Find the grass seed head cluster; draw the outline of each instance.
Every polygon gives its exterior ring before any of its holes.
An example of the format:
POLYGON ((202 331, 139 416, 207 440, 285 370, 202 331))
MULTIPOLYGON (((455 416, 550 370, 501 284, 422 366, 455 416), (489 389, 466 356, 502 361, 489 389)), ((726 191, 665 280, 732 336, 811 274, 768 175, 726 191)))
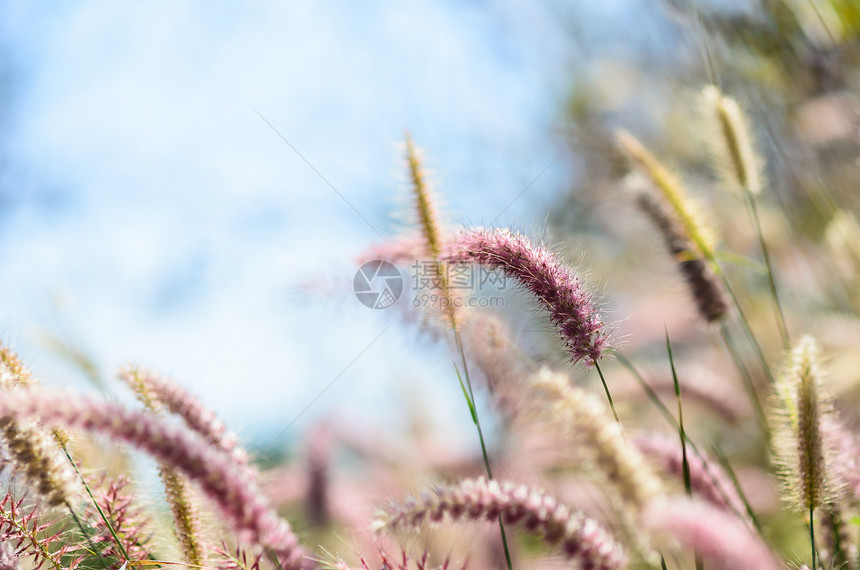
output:
MULTIPOLYGON (((317 568, 414 569, 477 567, 542 568, 561 565, 586 569, 651 568, 860 569, 860 445, 847 391, 831 384, 819 345, 812 333, 826 332, 783 295, 792 269, 785 260, 793 245, 771 234, 772 221, 785 213, 769 194, 767 154, 757 145, 753 122, 733 98, 714 85, 706 85, 699 100, 713 184, 733 191, 710 197, 711 205, 730 200, 739 220, 704 214, 699 189, 629 131, 617 130, 607 153, 624 157, 617 185, 631 187, 606 199, 629 201, 649 224, 640 241, 656 240, 679 273, 656 276, 679 287, 670 309, 692 315, 682 336, 664 324, 659 351, 642 349, 634 326, 625 339, 582 276, 560 251, 507 227, 468 227, 455 230, 444 220, 415 143, 407 132, 404 156, 413 216, 406 235, 356 253, 362 261, 385 260, 406 270, 417 263, 430 264, 438 275, 432 290, 439 304, 391 313, 422 326, 430 341, 448 344, 454 366, 446 381, 463 392, 463 409, 472 419, 477 452, 457 456, 440 447, 428 431, 415 428, 407 447, 390 452, 391 433, 364 434, 332 418, 309 432, 306 455, 276 466, 262 464, 200 399, 170 379, 134 366, 118 374, 139 400, 137 406, 40 387, 10 348, 0 345, 0 425, 5 497, 0 503, 0 564, 3 568, 124 569, 136 567, 308 570, 317 568), (156 459, 163 487, 163 505, 147 505, 127 476, 92 462, 88 448, 106 446, 121 456, 125 445, 156 459), (475 309, 465 302, 478 292, 454 287, 450 267, 481 267, 515 285, 505 298, 530 301, 533 311, 475 309), (733 254, 734 234, 717 231, 724 224, 736 229, 748 218, 753 253, 733 254), (334 449, 349 449, 366 467, 361 477, 336 462, 334 449), (520 343, 521 322, 542 324, 541 343, 520 343), (489 415, 496 415, 497 428, 487 430, 489 415)), ((835 207, 820 236, 824 251, 838 259, 847 307, 857 302, 860 226, 848 207, 835 207)), ((612 274, 599 276, 608 292, 615 286, 612 274)), ((660 304, 645 316, 661 321, 660 304)))

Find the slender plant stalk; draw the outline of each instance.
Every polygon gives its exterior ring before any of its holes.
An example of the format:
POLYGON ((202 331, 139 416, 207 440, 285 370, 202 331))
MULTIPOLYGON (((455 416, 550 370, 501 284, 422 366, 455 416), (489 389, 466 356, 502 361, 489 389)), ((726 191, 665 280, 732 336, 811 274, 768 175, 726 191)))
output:
POLYGON ((678 410, 678 430, 682 453, 682 467, 685 490, 688 495, 692 495, 692 486, 690 469, 687 456, 686 433, 684 426, 682 406, 681 389, 676 370, 670 341, 668 331, 666 331, 666 343, 669 360, 674 386, 678 410))
MULTIPOLYGON (((667 350, 674 386, 678 410, 678 431, 682 454, 682 467, 685 491, 688 496, 692 497, 692 484, 690 468, 687 453, 687 447, 686 442, 687 438, 684 426, 682 405, 681 390, 674 361, 668 330, 667 328, 665 336, 667 350)), ((703 570, 703 559, 697 552, 694 554, 696 570, 703 570)))
MULTIPOLYGON (((415 207, 425 244, 426 251, 439 269, 441 291, 445 303, 444 312, 453 331, 463 370, 462 378, 455 364, 461 387, 465 384, 464 395, 466 396, 472 418, 477 430, 487 475, 490 480, 493 478, 485 441, 478 415, 466 357, 458 327, 456 306, 449 287, 447 274, 440 259, 441 246, 440 239, 440 232, 431 193, 427 185, 417 151, 410 134, 407 132, 405 137, 406 141, 406 159, 415 200, 415 207)), ((508 570, 513 570, 507 539, 501 515, 498 520, 508 570)))
POLYGON ((772 265, 767 245, 764 237, 756 204, 756 198, 749 189, 745 187, 744 192, 749 213, 753 223, 758 239, 760 248, 765 265, 769 290, 773 305, 776 321, 785 350, 790 347, 790 339, 786 323, 784 312, 778 294, 772 265))
POLYGON ((738 314, 741 325, 754 350, 763 370, 772 386, 775 382, 775 377, 756 337, 752 331, 745 313, 735 292, 727 276, 720 266, 712 251, 707 251, 705 255, 711 264, 715 272, 720 278, 738 314))
POLYGON ((811 568, 817 568, 816 563, 817 556, 816 555, 816 549, 814 527, 814 507, 810 506, 809 511, 809 532, 811 552, 811 568))
MULTIPOLYGON (((484 438, 475 402, 474 394, 468 370, 467 362, 460 335, 458 330, 455 326, 453 329, 455 338, 462 364, 465 378, 465 384, 456 366, 455 367, 462 388, 465 385, 464 395, 466 395, 472 418, 477 430, 481 446, 484 463, 487 473, 488 479, 492 480, 493 476, 484 438)), ((508 570, 513 570, 512 562, 501 513, 498 520, 505 557, 508 570)))
MULTIPOLYGON (((102 509, 76 463, 68 451, 67 447, 63 446, 63 450, 73 468, 80 478, 86 491, 99 515, 109 531, 116 544, 118 549, 127 562, 130 558, 125 548, 106 515, 102 509)), ((69 504, 68 508, 72 513, 74 517, 77 521, 77 517, 69 504)))
MULTIPOLYGON (((680 431, 680 426, 678 422, 662 402, 657 394, 645 380, 629 359, 616 349, 614 353, 619 362, 628 369, 643 389, 650 400, 666 420, 676 431, 680 431)), ((764 537, 763 531, 756 517, 744 492, 726 459, 721 455, 717 455, 723 467, 729 475, 738 495, 743 503, 753 525, 761 536, 764 537)), ((684 436, 687 446, 701 459, 705 458, 685 431, 684 436)), ((728 497, 716 480, 712 478, 727 504, 731 504, 728 497)), ((735 512, 739 516, 743 513, 735 512)))
MULTIPOLYGON (((110 566, 107 560, 101 555, 101 551, 94 543, 90 534, 86 531, 80 518, 74 510, 71 504, 67 500, 65 504, 72 517, 82 534, 82 536, 85 536, 88 544, 93 553, 97 555, 102 564, 102 565, 107 570, 110 566)), ((112 535, 116 537, 115 533, 110 525, 108 525, 112 535)), ((125 561, 128 562, 128 556, 125 556, 125 561)), ((117 544, 120 545, 120 543, 117 539, 117 544)))
POLYGON ((626 358, 623 354, 616 350, 615 355, 619 362, 632 373, 651 401, 672 426, 678 431, 679 427, 676 420, 662 402, 657 394, 647 383, 629 359, 626 358))
POLYGON ((759 422, 766 434, 769 434, 769 426, 765 412, 750 375, 742 359, 732 338, 729 330, 724 322, 720 324, 720 331, 721 337, 729 352, 744 381, 745 386, 749 394, 750 399, 754 406, 759 422))
POLYGON ((679 179, 637 140, 624 130, 617 134, 618 145, 637 169, 644 172, 658 189, 665 202, 670 206, 695 249, 702 255, 722 282, 738 313, 742 326, 760 361, 761 365, 771 384, 775 384, 775 378, 756 338, 752 331, 742 307, 725 273, 717 261, 715 253, 715 241, 709 229, 702 221, 702 217, 695 205, 686 197, 686 193, 679 179))
POLYGON ((762 255, 766 268, 766 275, 775 314, 776 321, 785 349, 789 348, 789 337, 784 315, 777 292, 773 269, 756 207, 756 196, 762 192, 761 160, 755 148, 747 118, 735 100, 723 94, 719 88, 711 84, 702 91, 710 116, 714 118, 720 132, 723 145, 715 146, 717 160, 715 164, 728 184, 738 188, 744 196, 748 212, 759 242, 762 255))
POLYGON ((717 458, 725 472, 728 474, 737 492, 743 503, 751 522, 761 536, 764 537, 763 530, 739 481, 728 459, 715 445, 712 449, 713 454, 717 458))
POLYGON ((602 383, 605 393, 607 397, 610 408, 617 423, 621 424, 620 420, 615 408, 612 397, 603 373, 601 368, 597 360, 594 360, 593 363, 598 373, 602 383))
MULTIPOLYGON (((406 135, 406 160, 415 201, 415 210, 418 215, 418 220, 424 240, 427 253, 439 268, 440 286, 445 305, 443 311, 454 332, 454 338, 463 368, 463 376, 466 380, 463 392, 469 405, 469 410, 477 430, 488 478, 492 480, 493 474, 481 424, 475 404, 475 398, 463 344, 457 324, 457 309, 454 303, 454 298, 448 285, 448 275, 439 259, 441 250, 441 242, 439 227, 431 192, 427 185, 417 150, 411 136, 407 130, 406 135)), ((508 542, 501 516, 499 514, 499 524, 508 570, 513 570, 508 542)), ((454 365, 461 388, 464 384, 459 371, 454 365)))

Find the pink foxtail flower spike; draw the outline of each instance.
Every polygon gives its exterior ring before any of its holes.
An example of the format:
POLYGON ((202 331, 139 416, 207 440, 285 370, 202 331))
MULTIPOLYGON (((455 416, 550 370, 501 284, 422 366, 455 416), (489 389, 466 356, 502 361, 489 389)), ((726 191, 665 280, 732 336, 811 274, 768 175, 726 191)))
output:
POLYGON ((147 412, 129 410, 112 403, 89 400, 67 393, 13 390, 5 393, 0 401, 0 420, 37 421, 44 425, 80 429, 105 435, 113 439, 126 442, 145 452, 199 484, 206 495, 215 502, 242 539, 259 546, 275 557, 283 570, 305 570, 313 566, 288 524, 276 514, 254 484, 250 482, 244 470, 236 467, 233 460, 189 430, 169 424, 147 412))
POLYGON ((598 310, 594 306, 592 298, 574 272, 547 249, 534 244, 524 236, 505 230, 488 230, 478 229, 464 232, 443 252, 443 259, 447 261, 477 263, 492 269, 501 270, 506 276, 514 279, 524 288, 531 292, 549 312, 551 319, 557 327, 574 362, 583 360, 591 364, 596 363, 607 346, 608 337, 598 310))
POLYGON ((637 201, 640 208, 652 221, 662 235, 667 248, 676 262, 691 292, 699 313, 708 324, 718 322, 728 314, 729 309, 728 302, 724 288, 702 252, 695 248, 679 218, 675 216, 667 204, 663 204, 656 195, 646 190, 638 194, 637 201))
MULTIPOLYGON (((21 472, 27 477, 43 499, 52 506, 57 506, 74 499, 78 490, 76 478, 74 473, 61 455, 58 444, 65 445, 68 437, 56 430, 53 439, 34 422, 24 422, 11 418, 1 418, 0 423, 0 437, 4 440, 13 462, 21 472)), ((29 372, 11 350, 0 344, 0 388, 4 391, 18 389, 30 389, 33 385, 29 372)))
POLYGON ((447 517, 454 520, 494 521, 500 518, 504 523, 519 526, 528 532, 540 535, 546 543, 556 546, 566 558, 579 562, 582 568, 603 569, 607 570, 624 567, 627 559, 620 545, 595 521, 569 508, 543 492, 517 483, 479 478, 466 480, 455 486, 445 486, 384 510, 374 521, 375 530, 413 528, 426 521, 439 523, 447 517))
MULTIPOLYGON (((700 456, 695 453, 688 453, 687 458, 692 494, 728 512, 738 515, 746 521, 746 507, 722 468, 705 456, 700 456)), ((674 476, 679 481, 684 480, 682 451, 676 439, 655 434, 639 436, 634 439, 635 447, 660 470, 674 476)))
POLYGON ((764 543, 736 516, 708 503, 681 498, 675 498, 665 501, 656 501, 643 517, 644 526, 652 532, 666 536, 695 552, 702 557, 708 569, 715 570, 735 570, 741 568, 754 568, 758 570, 777 570, 781 568, 764 543))
POLYGON ((138 393, 146 405, 157 411, 163 406, 171 413, 181 418, 188 428, 197 433, 215 447, 229 455, 236 465, 247 466, 249 462, 248 453, 239 445, 237 436, 228 430, 212 411, 204 406, 195 396, 174 382, 153 372, 137 367, 128 367, 120 372, 120 377, 138 393))

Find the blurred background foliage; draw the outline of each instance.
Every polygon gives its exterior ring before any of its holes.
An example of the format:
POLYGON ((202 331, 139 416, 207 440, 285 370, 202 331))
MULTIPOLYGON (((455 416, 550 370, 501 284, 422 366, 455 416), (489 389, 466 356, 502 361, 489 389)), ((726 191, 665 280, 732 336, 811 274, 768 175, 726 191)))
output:
MULTIPOLYGON (((785 352, 774 316, 757 237, 742 196, 726 187, 713 170, 709 146, 718 135, 702 122, 701 89, 711 83, 736 100, 748 115, 765 176, 764 190, 758 200, 763 233, 770 250, 776 282, 792 341, 804 334, 815 334, 825 348, 828 386, 846 423, 858 428, 860 397, 860 281, 860 158, 860 3, 850 0, 759 0, 747 3, 666 0, 660 3, 662 49, 639 44, 627 49, 606 48, 572 69, 561 136, 578 167, 548 217, 556 241, 576 245, 569 257, 575 263, 586 257, 593 280, 602 284, 610 322, 619 319, 617 335, 622 351, 666 382, 665 333, 671 337, 682 379, 742 392, 738 374, 716 332, 702 325, 659 236, 635 207, 624 180, 629 168, 616 148, 615 131, 628 129, 682 178, 691 194, 704 205, 708 222, 720 232, 720 261, 735 287, 751 327, 775 373, 781 371, 785 352)), ((769 446, 758 427, 749 422, 731 427, 694 411, 688 424, 694 435, 725 451, 752 489, 755 469, 768 470, 769 446)), ((790 556, 797 553, 803 530, 797 518, 780 509, 766 483, 750 496, 767 522, 767 534, 779 537, 777 547, 790 556)), ((741 352, 761 395, 768 393, 768 381, 749 344, 741 341, 741 352)), ((649 422, 634 398, 621 405, 622 418, 636 418, 641 428, 649 422)), ((744 337, 735 318, 730 326, 738 340, 744 337)), ((625 374, 618 366, 608 376, 625 374)))
MULTIPOLYGON (((635 239, 646 226, 618 222, 630 214, 620 182, 627 168, 615 148, 614 133, 619 127, 632 131, 655 154, 678 171, 693 194, 705 204, 711 223, 721 230, 722 248, 760 264, 758 245, 739 196, 731 194, 714 175, 709 160, 709 142, 718 135, 702 126, 699 96, 702 87, 712 82, 738 101, 750 119, 755 143, 765 164, 766 186, 761 199, 764 230, 776 260, 782 295, 789 300, 793 333, 828 327, 815 324, 821 314, 853 314, 857 308, 857 199, 860 102, 858 95, 860 52, 860 5, 853 1, 765 0, 726 6, 721 3, 672 0, 660 3, 668 32, 662 39, 671 45, 657 53, 644 49, 599 57, 573 70, 570 93, 564 111, 569 127, 562 133, 579 167, 551 214, 550 223, 571 244, 584 237, 590 263, 611 265, 599 271, 610 295, 625 307, 619 288, 631 283, 639 293, 655 283, 618 276, 647 273, 660 253, 657 239, 635 239), (636 244, 650 246, 656 251, 643 256, 636 244)), ((747 286, 749 310, 768 306, 766 284, 749 267, 727 266, 747 286)), ((769 334, 773 327, 756 319, 756 330, 769 334)))

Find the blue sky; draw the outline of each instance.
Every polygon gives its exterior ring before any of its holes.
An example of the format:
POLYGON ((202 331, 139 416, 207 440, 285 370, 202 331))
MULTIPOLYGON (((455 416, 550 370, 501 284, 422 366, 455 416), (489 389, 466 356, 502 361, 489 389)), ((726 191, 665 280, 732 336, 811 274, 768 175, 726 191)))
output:
POLYGON ((48 384, 85 386, 78 374, 44 345, 45 334, 71 339, 93 357, 108 378, 124 363, 133 360, 169 374, 196 391, 240 432, 262 439, 288 425, 334 378, 338 379, 295 425, 332 412, 382 421, 398 416, 404 394, 414 389, 464 408, 446 352, 415 341, 417 335, 394 323, 394 315, 366 309, 349 295, 357 253, 380 238, 397 234, 404 184, 398 145, 407 127, 424 150, 453 220, 471 224, 491 221, 548 166, 552 165, 498 222, 538 228, 572 168, 557 137, 571 71, 584 57, 578 46, 646 32, 621 27, 646 9, 633 2, 603 2, 574 10, 549 3, 428 2, 342 2, 216 4, 204 2, 138 3, 86 2, 56 5, 11 1, 0 4, 0 41, 6 54, 0 190, 0 333, 48 384), (299 157, 260 116, 273 125, 305 158, 299 157))

